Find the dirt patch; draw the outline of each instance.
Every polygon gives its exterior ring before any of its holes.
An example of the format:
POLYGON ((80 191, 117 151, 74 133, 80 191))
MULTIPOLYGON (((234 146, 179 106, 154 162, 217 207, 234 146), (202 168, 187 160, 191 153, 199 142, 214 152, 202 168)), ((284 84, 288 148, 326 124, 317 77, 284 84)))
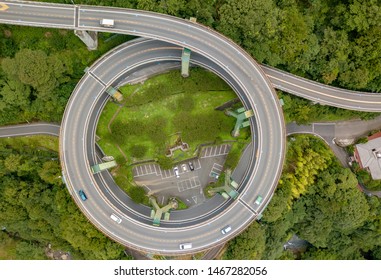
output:
POLYGON ((43 35, 47 38, 51 38, 52 37, 52 33, 51 32, 47 32, 43 35))
POLYGON ((6 38, 10 38, 12 36, 12 32, 9 30, 4 30, 4 35, 6 38))
POLYGON ((45 253, 48 258, 55 260, 72 260, 72 257, 69 252, 64 252, 60 250, 53 250, 51 244, 48 244, 48 245, 45 250, 45 253))

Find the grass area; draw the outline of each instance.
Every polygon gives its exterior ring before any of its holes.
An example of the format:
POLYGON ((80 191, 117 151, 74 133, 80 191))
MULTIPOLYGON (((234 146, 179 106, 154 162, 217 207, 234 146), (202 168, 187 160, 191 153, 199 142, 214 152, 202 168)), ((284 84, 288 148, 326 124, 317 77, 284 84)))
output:
POLYGON ((13 239, 8 237, 5 232, 0 232, 0 241, 1 239, 0 246, 0 260, 12 260, 16 259, 16 250, 17 242, 13 239))
POLYGON ((181 200, 177 198, 176 199, 178 203, 178 207, 177 210, 181 210, 186 209, 188 208, 186 204, 181 200))
MULTIPOLYGON (((242 130, 241 135, 237 138, 231 137, 231 132, 235 124, 235 118, 227 116, 223 111, 214 109, 225 103, 236 98, 235 94, 225 82, 210 72, 200 69, 192 69, 191 76, 186 79, 182 78, 179 71, 174 71, 151 78, 143 84, 125 86, 119 89, 124 98, 123 105, 110 102, 106 105, 100 118, 96 134, 101 138, 98 142, 107 155, 113 155, 120 166, 113 173, 116 183, 131 196, 132 192, 137 192, 136 187, 132 183, 132 173, 130 165, 133 163, 150 160, 155 160, 164 168, 169 168, 175 163, 196 156, 202 144, 219 144, 225 141, 232 141, 233 146, 231 158, 228 162, 233 166, 238 160, 243 147, 250 137, 250 132, 248 128, 242 130), (185 152, 179 149, 175 150, 170 158, 164 156, 169 153, 169 149, 180 145, 185 142, 189 147, 185 152)), ((145 198, 139 203, 146 203, 145 198)))
MULTIPOLYGON (((126 163, 130 164, 137 160, 157 159, 165 154, 167 148, 174 145, 179 138, 191 148, 185 152, 178 150, 174 152, 173 159, 177 161, 194 156, 198 146, 203 143, 217 141, 215 139, 236 140, 229 135, 235 123, 235 119, 227 116, 221 111, 214 110, 214 108, 236 97, 234 92, 228 88, 219 78, 206 71, 198 70, 193 73, 191 82, 184 82, 176 88, 172 80, 182 80, 179 71, 164 74, 151 79, 143 85, 127 86, 121 89, 127 105, 121 108, 116 104, 110 102, 105 108, 101 116, 96 134, 102 139, 98 142, 107 154, 114 155, 117 161, 126 162, 123 154, 130 155, 126 163), (207 90, 194 89, 200 76, 207 76, 214 85, 207 90), (119 113, 110 126, 112 133, 111 135, 108 130, 109 123, 118 109, 119 113), (156 92, 163 92, 163 97, 156 97, 156 92), (115 143, 119 144, 123 153, 118 149, 115 143), (150 96, 153 91, 154 99, 150 96), (162 86, 167 84, 171 86, 162 86)), ((204 81, 200 88, 207 83, 204 77, 204 81)))
POLYGON ((14 146, 16 145, 19 146, 27 146, 33 149, 38 149, 42 148, 57 152, 58 154, 59 150, 59 141, 58 137, 41 135, 36 135, 34 136, 25 136, 19 137, 5 138, 1 138, 0 141, 1 141, 6 144, 14 146))

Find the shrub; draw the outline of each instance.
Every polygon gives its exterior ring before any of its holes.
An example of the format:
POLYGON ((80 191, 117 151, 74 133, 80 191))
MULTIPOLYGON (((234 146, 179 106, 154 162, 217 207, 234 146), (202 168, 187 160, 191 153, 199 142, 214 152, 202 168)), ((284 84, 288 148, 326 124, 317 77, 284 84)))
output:
POLYGON ((143 145, 135 145, 130 147, 130 154, 131 156, 136 158, 140 158, 140 159, 144 157, 147 151, 147 147, 143 145))

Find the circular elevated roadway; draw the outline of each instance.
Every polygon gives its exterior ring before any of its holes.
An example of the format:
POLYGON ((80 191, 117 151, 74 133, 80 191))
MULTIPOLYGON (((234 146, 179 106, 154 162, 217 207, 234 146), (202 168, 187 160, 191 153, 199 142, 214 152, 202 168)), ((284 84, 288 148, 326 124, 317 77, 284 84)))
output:
POLYGON ((224 242, 244 229, 261 211, 271 198, 282 169, 284 155, 285 133, 283 117, 276 95, 268 80, 255 61, 239 47, 226 38, 202 26, 175 18, 152 13, 119 9, 101 9, 80 6, 78 11, 79 15, 79 27, 88 30, 99 29, 99 22, 102 17, 113 18, 116 24, 114 32, 131 34, 165 40, 175 44, 188 47, 193 51, 192 58, 199 56, 199 63, 219 75, 232 86, 246 108, 254 111, 255 116, 250 119, 254 147, 251 151, 249 163, 246 167, 246 175, 240 186, 240 195, 237 200, 228 202, 218 201, 218 197, 195 210, 174 211, 169 222, 161 223, 161 227, 154 227, 145 208, 131 203, 126 196, 123 201, 109 191, 103 191, 110 180, 106 176, 91 174, 90 166, 97 160, 91 150, 94 146, 94 131, 98 116, 105 99, 105 89, 130 73, 148 64, 171 60, 168 49, 176 49, 178 53, 173 59, 178 61, 182 48, 162 42, 163 46, 158 45, 158 41, 148 40, 139 40, 114 50, 103 57, 89 69, 75 89, 68 103, 61 126, 60 143, 60 153, 63 172, 69 190, 79 206, 89 219, 104 233, 124 245, 159 254, 180 254, 201 251, 224 242), (81 188, 87 193, 88 201, 82 202, 76 193, 81 188), (225 236, 219 231, 228 224, 232 226, 232 234, 225 236), (180 243, 193 243, 192 249, 183 251, 178 248, 180 243), (259 206, 254 203, 258 192, 264 197, 263 205, 259 206), (113 213, 120 217, 123 221, 118 225, 109 217, 113 213))
MULTIPOLYGON (((255 61, 238 46, 225 37, 203 26, 173 17, 142 11, 102 7, 62 5, 19 1, 2 1, 10 7, 5 12, 0 14, 0 21, 5 23, 70 29, 100 31, 111 31, 99 26, 100 19, 107 18, 116 20, 113 32, 157 39, 175 44, 171 45, 167 43, 149 40, 139 40, 120 47, 106 55, 90 68, 76 88, 71 97, 65 112, 60 135, 60 152, 63 174, 66 179, 68 188, 76 202, 89 219, 103 232, 120 243, 149 252, 163 254, 176 254, 200 251, 224 242, 244 229, 263 209, 269 201, 278 181, 284 159, 285 131, 282 113, 274 91, 269 81, 255 61), (107 86, 116 84, 125 77, 142 68, 159 62, 178 60, 180 49, 174 45, 184 46, 192 50, 192 62, 207 68, 219 75, 232 86, 246 108, 254 110, 255 116, 250 119, 253 141, 248 153, 249 157, 244 179, 240 184, 240 197, 235 201, 222 202, 215 198, 196 210, 176 211, 171 215, 171 221, 162 224, 160 228, 151 226, 151 221, 148 217, 146 208, 132 203, 127 196, 123 196, 107 172, 102 175, 91 175, 90 166, 97 161, 94 151, 95 128, 99 114, 107 99, 104 91, 107 86), (82 203, 76 194, 79 189, 84 189, 90 199, 82 203), (228 236, 221 236, 220 229, 228 224, 232 226, 232 233, 228 236), (179 243, 193 243, 193 249, 185 251, 179 251, 179 243), (110 213, 114 213, 123 219, 118 225, 110 219, 110 213), (264 196, 264 203, 258 207, 254 202, 257 194, 264 196)), ((273 84, 280 89, 285 89, 296 94, 302 92, 301 96, 323 103, 351 109, 361 110, 380 111, 380 97, 370 94, 362 95, 342 90, 336 99, 337 91, 299 79, 294 81, 284 73, 278 72, 271 74, 271 69, 265 69, 273 84)))

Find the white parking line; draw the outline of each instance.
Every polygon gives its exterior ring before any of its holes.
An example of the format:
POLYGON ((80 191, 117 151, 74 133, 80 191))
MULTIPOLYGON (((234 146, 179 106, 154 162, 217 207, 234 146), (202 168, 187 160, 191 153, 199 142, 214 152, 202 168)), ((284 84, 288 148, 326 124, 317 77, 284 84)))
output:
POLYGON ((161 175, 161 168, 157 165, 155 164, 154 166, 156 175, 159 176, 161 175), (159 169, 159 173, 158 171, 159 169))
POLYGON ((199 159, 197 159, 198 161, 198 168, 195 167, 195 170, 200 169, 201 169, 201 164, 199 159))
POLYGON ((227 153, 226 151, 227 149, 229 153, 229 149, 228 148, 230 147, 227 145, 225 145, 224 150, 224 154, 228 154, 227 153))
POLYGON ((217 169, 215 170, 221 171, 223 166, 219 164, 215 163, 214 162, 212 169, 217 169))
POLYGON ((178 191, 181 192, 192 189, 202 186, 201 185, 199 180, 196 181, 195 178, 197 178, 197 176, 186 180, 178 182, 177 184, 178 188, 178 191), (193 180, 194 184, 192 182, 193 180))
POLYGON ((138 177, 155 174, 157 176, 162 176, 160 166, 156 164, 146 164, 144 165, 140 165, 133 168, 133 177, 138 177))
POLYGON ((230 150, 230 145, 228 144, 223 144, 225 145, 215 146, 205 148, 201 154, 202 155, 201 158, 203 158, 219 156, 228 154, 230 150))

